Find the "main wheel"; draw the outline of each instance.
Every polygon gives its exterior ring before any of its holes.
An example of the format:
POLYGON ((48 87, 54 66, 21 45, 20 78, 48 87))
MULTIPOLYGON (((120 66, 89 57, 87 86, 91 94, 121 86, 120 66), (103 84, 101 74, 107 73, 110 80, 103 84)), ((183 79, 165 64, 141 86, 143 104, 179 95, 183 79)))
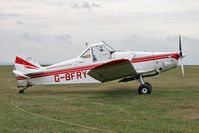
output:
POLYGON ((146 84, 141 84, 143 85, 140 85, 138 89, 138 93, 141 95, 146 94, 150 94, 151 92, 151 87, 150 86, 146 84))

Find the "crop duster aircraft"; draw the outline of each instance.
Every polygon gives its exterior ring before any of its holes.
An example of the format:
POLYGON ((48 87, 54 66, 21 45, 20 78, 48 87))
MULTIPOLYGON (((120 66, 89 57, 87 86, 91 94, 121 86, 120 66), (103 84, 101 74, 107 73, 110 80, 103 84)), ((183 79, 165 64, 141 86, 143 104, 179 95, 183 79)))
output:
POLYGON ((143 94, 150 94, 152 90, 152 85, 149 83, 144 81, 144 77, 154 76, 166 71, 177 67, 179 60, 181 63, 182 73, 184 76, 184 69, 183 65, 182 60, 184 56, 182 52, 181 42, 181 38, 179 35, 179 51, 175 52, 133 52, 135 51, 127 52, 120 52, 115 50, 104 42, 93 44, 87 47, 80 55, 75 58, 59 63, 44 67, 35 62, 33 58, 30 57, 26 58, 22 58, 16 55, 15 64, 15 70, 13 70, 14 73, 18 82, 19 93, 24 93, 24 90, 31 86, 36 85, 61 84, 70 84, 93 83, 103 83, 119 79, 119 82, 126 82, 130 81, 135 80, 139 81, 140 85, 138 88, 138 93, 142 95, 143 94))

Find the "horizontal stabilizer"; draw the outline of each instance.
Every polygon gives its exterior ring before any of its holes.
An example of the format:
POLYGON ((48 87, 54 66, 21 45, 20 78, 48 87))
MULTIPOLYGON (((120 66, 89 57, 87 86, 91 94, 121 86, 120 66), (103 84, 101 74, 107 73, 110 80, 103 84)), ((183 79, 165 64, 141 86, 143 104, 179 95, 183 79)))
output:
POLYGON ((16 75, 21 76, 27 79, 31 78, 27 76, 26 77, 25 73, 22 72, 17 70, 13 70, 13 73, 16 75))

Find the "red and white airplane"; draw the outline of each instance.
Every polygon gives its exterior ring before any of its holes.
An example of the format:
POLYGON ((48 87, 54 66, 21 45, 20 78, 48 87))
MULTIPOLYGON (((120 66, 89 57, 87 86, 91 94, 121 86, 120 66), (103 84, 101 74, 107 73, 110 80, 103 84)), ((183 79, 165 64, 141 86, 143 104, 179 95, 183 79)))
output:
POLYGON ((184 56, 182 53, 181 42, 181 38, 179 35, 179 51, 175 52, 133 52, 135 51, 127 52, 120 52, 115 50, 104 42, 102 42, 88 46, 78 57, 63 62, 48 66, 44 67, 41 66, 37 63, 30 57, 24 59, 18 56, 16 56, 14 73, 18 82, 19 93, 24 93, 24 90, 31 86, 36 85, 59 84, 69 84, 92 83, 102 83, 114 80, 119 80, 119 82, 125 82, 133 80, 138 80, 140 84, 138 88, 138 93, 142 95, 143 94, 151 94, 152 87, 150 83, 144 81, 143 77, 148 77, 157 75, 162 72, 178 67, 178 61, 181 61, 181 65, 183 76, 184 74, 184 68, 182 62, 184 56))

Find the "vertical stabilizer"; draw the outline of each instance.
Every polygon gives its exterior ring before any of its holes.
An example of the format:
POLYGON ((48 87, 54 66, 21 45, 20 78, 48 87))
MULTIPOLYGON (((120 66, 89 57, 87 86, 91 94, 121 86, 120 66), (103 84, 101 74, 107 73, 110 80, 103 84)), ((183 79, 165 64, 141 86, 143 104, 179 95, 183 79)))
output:
POLYGON ((36 62, 35 61, 32 57, 29 57, 25 59, 18 56, 16 56, 15 63, 15 69, 24 73, 28 73, 38 69, 43 68, 36 62))

